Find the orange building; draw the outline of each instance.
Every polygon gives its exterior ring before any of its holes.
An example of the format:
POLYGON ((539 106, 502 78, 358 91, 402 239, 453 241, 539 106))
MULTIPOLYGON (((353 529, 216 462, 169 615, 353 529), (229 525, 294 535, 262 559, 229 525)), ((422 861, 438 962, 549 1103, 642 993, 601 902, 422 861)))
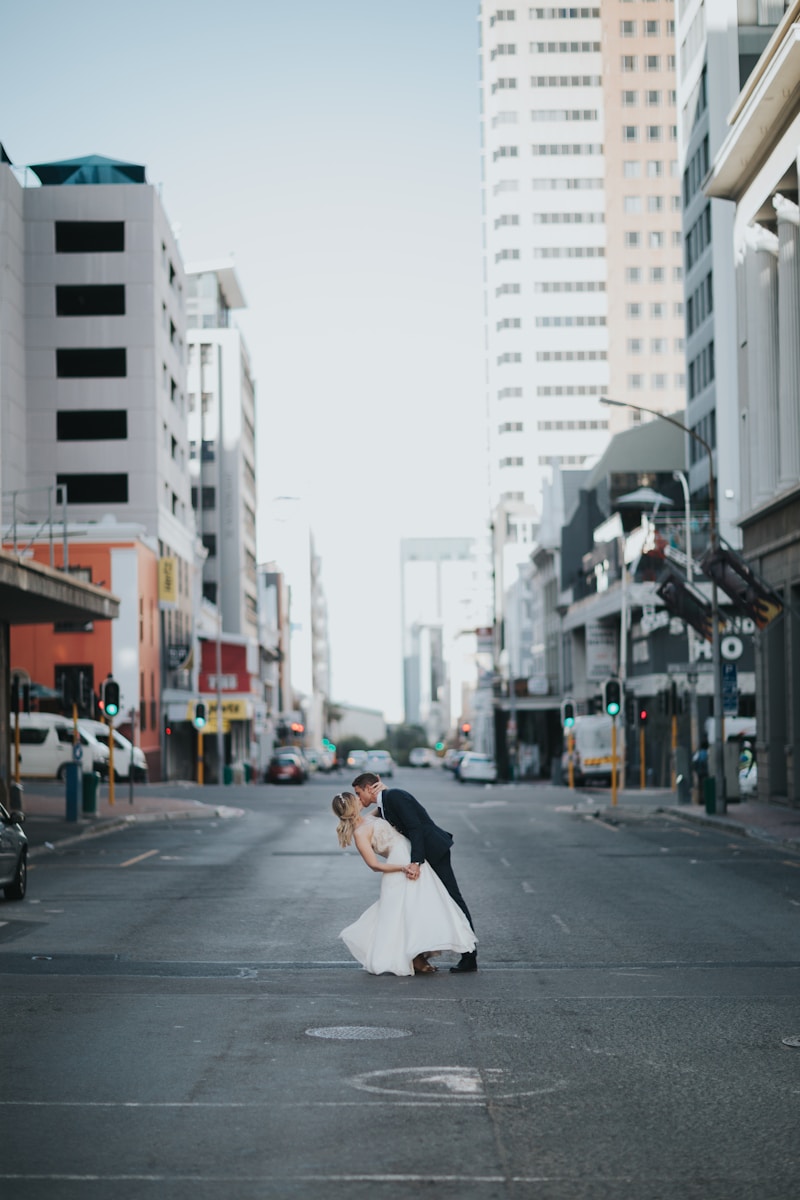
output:
MULTIPOLYGON (((77 698, 82 716, 93 716, 102 681, 111 673, 120 685, 121 709, 117 727, 140 746, 147 757, 150 780, 161 778, 161 688, 158 581, 158 555, 154 543, 129 526, 111 530, 83 525, 69 528, 68 573, 107 589, 121 601, 118 619, 86 624, 14 625, 10 634, 10 671, 26 671, 33 683, 62 694, 69 690, 77 698)), ((50 545, 44 541, 33 543, 28 552, 36 562, 50 563, 50 545)), ((63 549, 61 543, 54 545, 55 567, 62 569, 63 549)), ((41 701, 41 707, 58 708, 58 698, 41 701)))

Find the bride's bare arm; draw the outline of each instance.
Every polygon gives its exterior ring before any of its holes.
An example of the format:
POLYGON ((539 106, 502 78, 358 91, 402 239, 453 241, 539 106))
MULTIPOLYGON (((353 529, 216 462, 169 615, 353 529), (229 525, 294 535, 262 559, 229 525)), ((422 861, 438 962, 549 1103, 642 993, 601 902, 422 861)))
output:
POLYGON ((404 866, 382 862, 377 855, 372 847, 370 834, 368 830, 357 830, 355 836, 355 844, 360 854, 369 868, 375 872, 384 873, 391 873, 404 872, 404 866))

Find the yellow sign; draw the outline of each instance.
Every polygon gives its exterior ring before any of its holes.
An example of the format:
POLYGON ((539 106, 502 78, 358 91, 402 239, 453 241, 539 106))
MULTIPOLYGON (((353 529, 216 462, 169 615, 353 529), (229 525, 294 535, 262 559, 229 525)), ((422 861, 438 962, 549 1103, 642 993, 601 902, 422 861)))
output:
MULTIPOLYGON (((248 720, 252 717, 251 705, 248 700, 235 698, 222 700, 222 709, 223 729, 231 721, 241 721, 248 720)), ((216 728, 217 705, 216 700, 203 700, 206 706, 207 720, 204 732, 208 732, 212 727, 216 728)), ((194 720, 194 700, 187 707, 186 719, 190 721, 194 720)))
POLYGON ((158 589, 159 603, 165 605, 177 605, 177 580, 176 559, 172 557, 161 557, 158 562, 158 589))

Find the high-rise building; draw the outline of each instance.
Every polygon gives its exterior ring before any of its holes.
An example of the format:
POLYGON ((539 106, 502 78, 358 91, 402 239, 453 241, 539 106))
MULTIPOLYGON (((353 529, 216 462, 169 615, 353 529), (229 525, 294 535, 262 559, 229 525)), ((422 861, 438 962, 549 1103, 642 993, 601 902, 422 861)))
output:
POLYGON ((189 265, 186 272, 187 313, 189 470, 192 483, 191 500, 207 556, 203 568, 203 596, 219 607, 225 632, 258 639, 258 604, 256 570, 256 427, 255 394, 248 353, 240 331, 232 324, 231 313, 246 304, 231 261, 189 265))
MULTIPOLYGON (((481 6, 483 207, 490 492, 495 526, 494 567, 509 575, 506 525, 521 544, 516 563, 527 557, 519 531, 520 512, 527 513, 531 541, 544 487, 554 468, 579 469, 593 465, 608 443, 610 421, 619 429, 640 419, 635 411, 602 407, 601 396, 670 412, 683 407, 684 363, 679 195, 675 107, 673 6, 670 0, 618 0, 602 7, 481 6)), ((507 580, 499 577, 496 591, 502 597, 507 580)))
POLYGON ((161 669, 140 669, 124 702, 146 716, 147 730, 162 729, 163 687, 185 692, 192 686, 185 649, 191 646, 194 620, 193 579, 198 549, 189 488, 186 407, 185 285, 181 257, 157 189, 147 183, 144 166, 94 156, 32 166, 21 176, 0 154, 0 227, 2 231, 3 301, 0 319, 0 382, 3 392, 0 452, 4 493, 23 493, 27 518, 47 513, 58 487, 71 522, 85 523, 114 543, 115 523, 135 529, 154 544, 163 571, 160 580, 166 590, 125 598, 138 609, 131 625, 148 630, 155 625, 161 653, 161 669))
MULTIPOLYGON (((705 195, 702 184, 728 131, 728 118, 737 97, 784 12, 784 0, 681 0, 677 7, 677 92, 685 254, 686 352, 687 372, 686 423, 710 446, 714 460, 720 534, 735 546, 742 542, 736 521, 743 509, 739 480, 739 425, 737 403, 736 282, 732 255, 734 210, 726 201, 705 195)), ((688 446, 690 488, 694 508, 708 503, 709 463, 701 443, 692 437, 688 446)))
POLYGON ((431 743, 448 735, 467 708, 467 689, 474 687, 477 631, 486 619, 480 588, 481 577, 475 540, 469 538, 440 537, 401 539, 401 617, 403 630, 404 686, 405 723, 423 726, 431 743))

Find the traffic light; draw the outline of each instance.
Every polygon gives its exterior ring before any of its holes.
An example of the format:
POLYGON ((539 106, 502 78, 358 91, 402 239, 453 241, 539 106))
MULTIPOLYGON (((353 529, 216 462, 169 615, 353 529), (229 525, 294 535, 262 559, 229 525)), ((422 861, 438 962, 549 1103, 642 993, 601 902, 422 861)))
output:
POLYGON ((104 711, 108 717, 114 717, 119 713, 120 707, 120 693, 119 684, 109 675, 103 682, 101 692, 101 700, 104 711))
POLYGON ((444 749, 444 743, 441 741, 437 741, 435 744, 435 749, 437 753, 441 753, 444 749))
POLYGON ((196 728, 200 730, 204 728, 207 722, 206 705, 202 700, 195 701, 193 722, 196 728))
POLYGON ((575 702, 571 699, 565 699, 561 705, 561 710, 562 726, 566 729, 572 729, 575 725, 575 702))
MULTIPOLYGON (((694 628, 706 641, 712 641, 712 606, 699 591, 675 574, 670 572, 667 577, 656 590, 668 611, 673 615, 679 617, 694 628)), ((724 629, 724 622, 719 621, 720 630, 724 629)))
POLYGON ((646 707, 642 706, 639 709, 638 717, 639 715, 639 723, 640 727, 645 727, 647 724, 649 715, 646 707))
POLYGON ((613 678, 603 682, 603 707, 605 712, 612 717, 616 717, 620 712, 622 705, 622 686, 619 679, 613 678))
POLYGON ((759 629, 763 629, 783 611, 783 604, 778 594, 763 581, 757 577, 748 565, 725 544, 714 549, 709 547, 700 560, 700 565, 705 574, 717 583, 718 587, 730 598, 736 611, 742 615, 751 618, 759 629))

